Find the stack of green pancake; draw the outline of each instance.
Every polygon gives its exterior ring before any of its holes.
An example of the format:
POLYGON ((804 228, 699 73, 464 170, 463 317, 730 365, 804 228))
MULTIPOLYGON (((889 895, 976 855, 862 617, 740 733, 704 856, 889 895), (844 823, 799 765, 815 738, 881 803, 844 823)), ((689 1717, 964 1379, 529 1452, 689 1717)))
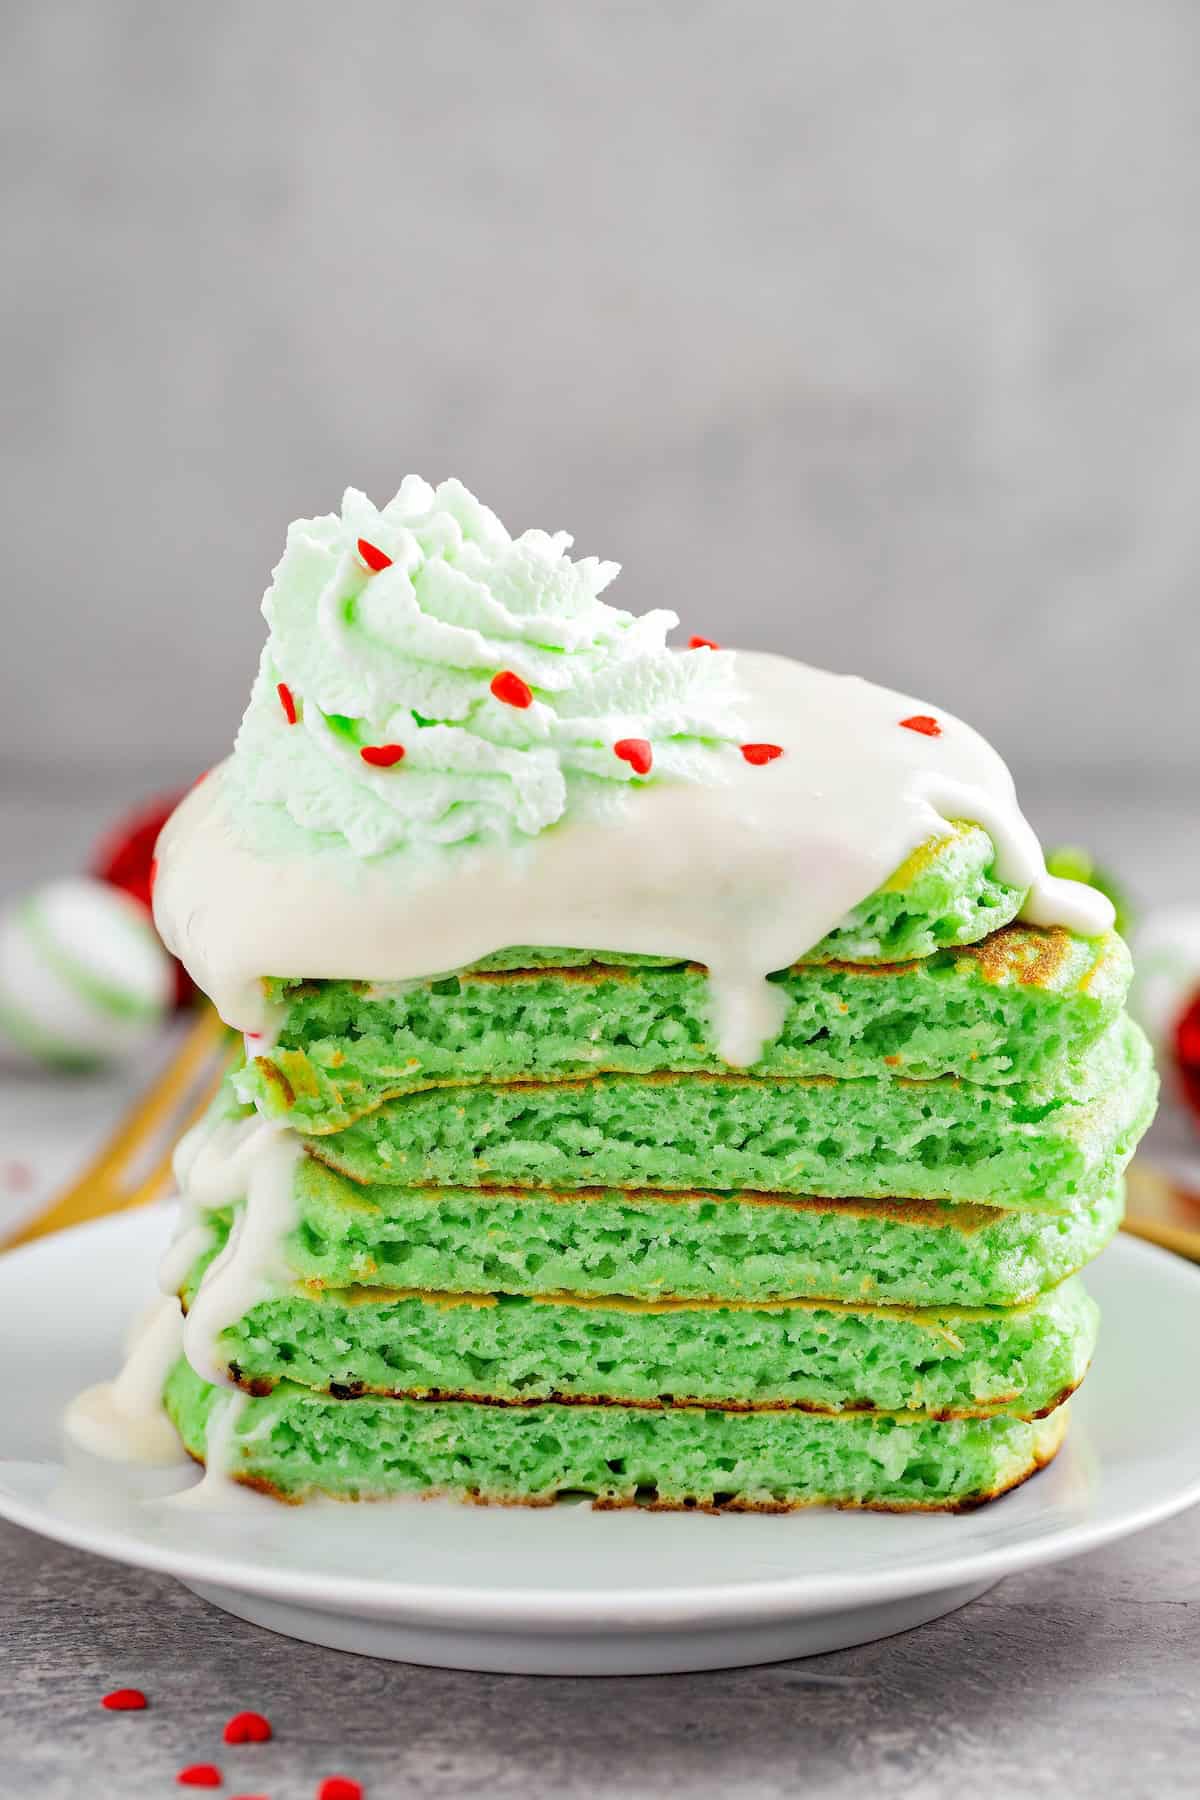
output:
MULTIPOLYGON (((1148 1045, 1122 1011, 1131 971, 1124 943, 1013 924, 1025 896, 995 880, 991 839, 969 825, 921 852, 778 981, 788 1002, 781 1031, 751 1069, 729 1069, 714 1052, 704 969, 658 959, 514 948, 476 967, 419 983, 267 982, 283 1021, 277 1043, 235 1075, 229 1105, 253 1105, 303 1138, 284 1254, 290 1278, 220 1335, 221 1363, 249 1399, 233 1433, 231 1473, 287 1499, 426 1493, 531 1504, 580 1493, 602 1504, 775 1510, 822 1502, 900 1509, 966 1507, 1010 1488, 1053 1456, 1094 1347, 1098 1315, 1076 1272, 1106 1244, 1122 1216, 1122 1172, 1153 1110, 1155 1083, 1148 1045)), ((215 1389, 181 1361, 168 1379, 167 1405, 189 1449, 202 1457, 215 1389)), ((233 1209, 212 1215, 212 1240, 185 1283, 184 1307, 233 1226, 233 1209)))

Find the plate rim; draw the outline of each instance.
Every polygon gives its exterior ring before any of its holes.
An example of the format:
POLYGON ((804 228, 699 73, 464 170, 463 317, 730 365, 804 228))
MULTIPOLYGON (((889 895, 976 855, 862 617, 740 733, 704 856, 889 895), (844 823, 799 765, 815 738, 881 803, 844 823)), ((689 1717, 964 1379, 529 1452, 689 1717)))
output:
MULTIPOLYGON (((1004 1576, 1082 1555, 1173 1517, 1200 1501, 1200 1458, 1193 1476, 1116 1516, 1045 1531, 1040 1536, 942 1557, 934 1571, 927 1562, 861 1573, 854 1569, 694 1588, 477 1589, 395 1579, 281 1570, 201 1551, 193 1555, 90 1522, 57 1515, 11 1491, 4 1478, 5 1467, 20 1460, 0 1454, 0 1517, 47 1539, 129 1566, 212 1587, 220 1587, 309 1608, 422 1625, 507 1630, 616 1632, 639 1626, 657 1629, 735 1625, 851 1610, 1004 1576)), ((0 1258, 0 1268, 25 1268, 70 1241, 82 1250, 80 1240, 141 1230, 167 1217, 170 1201, 129 1213, 112 1215, 25 1245, 0 1258)), ((1104 1253, 1179 1288, 1200 1280, 1200 1271, 1163 1249, 1121 1233, 1104 1253)), ((720 1520, 705 1520, 700 1528, 720 1527, 720 1520)))

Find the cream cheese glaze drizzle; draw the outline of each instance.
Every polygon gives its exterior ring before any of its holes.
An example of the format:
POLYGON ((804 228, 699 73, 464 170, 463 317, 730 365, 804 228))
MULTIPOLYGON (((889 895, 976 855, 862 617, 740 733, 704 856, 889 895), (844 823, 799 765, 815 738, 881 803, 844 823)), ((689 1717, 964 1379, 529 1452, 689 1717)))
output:
POLYGON ((161 1402, 166 1377, 182 1351, 183 1322, 178 1299, 172 1296, 157 1300, 131 1332, 123 1367, 116 1379, 85 1389, 68 1404, 63 1426, 72 1441, 94 1454, 113 1461, 154 1465, 187 1462, 177 1434, 161 1402))
POLYGON ((621 809, 581 809, 524 842, 500 839, 440 848, 434 855, 358 857, 344 845, 266 850, 250 840, 229 792, 231 764, 218 769, 183 802, 159 841, 155 917, 164 938, 230 1024, 243 1031, 271 1031, 262 976, 386 981, 436 976, 518 943, 679 956, 707 966, 716 1044, 727 1062, 748 1065, 779 1026, 782 995, 765 977, 799 959, 918 849, 960 819, 980 824, 994 839, 999 880, 1028 891, 1023 917, 1096 936, 1112 926, 1112 905, 1094 889, 1048 876, 1037 839, 1020 810, 1010 772, 998 753, 970 727, 939 709, 937 737, 903 729, 899 721, 928 709, 910 696, 770 655, 737 653, 738 680, 748 735, 782 747, 783 755, 759 767, 732 753, 717 784, 664 780, 630 793, 621 809))
POLYGON ((237 1206, 227 1242, 208 1268, 189 1308, 183 1330, 182 1346, 191 1365, 210 1382, 228 1382, 228 1362, 218 1350, 219 1335, 257 1304, 287 1286, 291 1278, 284 1259, 284 1241, 295 1214, 293 1183, 295 1166, 303 1152, 299 1140, 276 1123, 253 1117, 201 1121, 182 1143, 174 1164, 186 1211, 160 1269, 160 1284, 166 1293, 177 1292, 210 1236, 206 1215, 219 1208, 237 1206))

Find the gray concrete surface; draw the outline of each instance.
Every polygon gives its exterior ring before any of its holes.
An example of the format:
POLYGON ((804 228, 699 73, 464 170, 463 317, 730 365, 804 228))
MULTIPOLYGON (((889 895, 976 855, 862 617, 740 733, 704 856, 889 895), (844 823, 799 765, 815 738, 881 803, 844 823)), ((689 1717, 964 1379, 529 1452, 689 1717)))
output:
POLYGON ((993 8, 945 0, 756 0, 448 1, 286 0, 187 8, 134 0, 46 0, 0 7, 0 233, 7 269, 0 295, 0 527, 3 535, 0 778, 15 785, 49 756, 194 772, 229 742, 262 636, 257 603, 290 517, 334 506, 348 480, 386 498, 406 469, 460 473, 512 522, 574 529, 581 550, 622 558, 626 604, 674 603, 691 629, 881 676, 967 716, 1001 743, 1023 780, 1040 765, 1195 767, 1200 428, 1200 105, 1200 8, 1188 0, 1012 0, 993 8))
POLYGON ((1200 1763, 1200 1508, 1137 1539, 1054 1569, 1007 1580, 965 1610, 913 1632, 852 1651, 757 1669, 688 1676, 591 1681, 453 1673, 364 1660, 287 1641, 218 1613, 169 1580, 115 1568, 0 1526, 0 1589, 15 1630, 0 1669, 0 1795, 6 1800, 79 1800, 80 1795, 165 1800, 182 1763, 216 1758, 228 1775, 223 1793, 312 1800, 319 1777, 337 1770, 364 1782, 367 1800, 461 1800, 476 1796, 586 1800, 661 1800, 676 1795, 752 1800, 812 1794, 835 1800, 962 1800, 963 1795, 1048 1800, 1111 1794, 1123 1800, 1193 1800, 1200 1763), (277 1736, 270 1746, 226 1753, 219 1738, 226 1717, 245 1706, 268 1712, 277 1736), (115 1718, 100 1711, 99 1696, 116 1683, 144 1686, 154 1710, 115 1718))

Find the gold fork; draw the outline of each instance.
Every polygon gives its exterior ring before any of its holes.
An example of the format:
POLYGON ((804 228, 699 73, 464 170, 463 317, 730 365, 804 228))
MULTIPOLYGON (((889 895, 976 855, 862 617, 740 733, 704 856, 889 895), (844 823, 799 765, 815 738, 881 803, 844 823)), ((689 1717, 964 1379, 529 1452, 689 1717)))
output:
POLYGON ((10 1248, 88 1220, 145 1205, 162 1195, 170 1180, 173 1151, 179 1136, 201 1116, 233 1061, 238 1040, 207 1004, 165 1071, 139 1099, 89 1165, 52 1204, 3 1241, 2 1248, 10 1248))

